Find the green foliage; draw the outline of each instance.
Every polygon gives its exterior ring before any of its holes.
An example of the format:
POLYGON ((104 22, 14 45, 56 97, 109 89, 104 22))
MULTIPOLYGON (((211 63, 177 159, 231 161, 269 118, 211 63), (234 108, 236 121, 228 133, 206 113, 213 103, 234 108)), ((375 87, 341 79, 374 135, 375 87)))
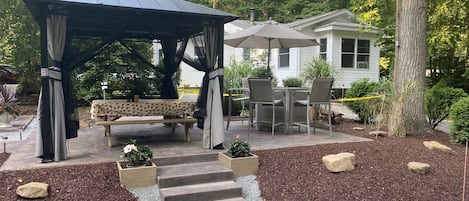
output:
POLYGON ((382 60, 391 62, 380 62, 380 68, 381 76, 386 76, 390 75, 394 66, 393 61, 394 61, 395 33, 395 12, 396 0, 376 0, 372 1, 368 0, 351 0, 349 9, 352 11, 361 22, 380 28, 377 44, 381 49, 381 56, 382 60))
MULTIPOLYGON (((469 65, 468 50, 469 43, 468 30, 469 1, 459 0, 435 0, 429 2, 428 9, 427 42, 427 66, 430 73, 429 85, 433 85, 437 83, 441 80, 445 80, 449 86, 457 88, 463 88, 469 92, 469 83, 465 80, 469 75, 467 66, 469 65)), ((352 0, 350 8, 362 22, 381 28, 378 44, 381 48, 381 55, 386 61, 390 61, 387 67, 382 65, 381 72, 392 73, 394 57, 395 20, 396 0, 378 0, 374 1, 366 0, 352 0)))
POLYGON ((301 75, 304 80, 304 82, 312 81, 316 78, 323 78, 334 77, 337 75, 337 71, 332 64, 323 59, 319 58, 320 57, 315 57, 309 62, 303 66, 301 75))
POLYGON ((254 68, 251 77, 256 78, 270 78, 272 81, 272 85, 275 86, 277 85, 277 80, 273 74, 270 68, 268 69, 269 68, 257 67, 259 68, 254 68))
POLYGON ((241 63, 237 63, 234 59, 232 59, 229 66, 225 67, 224 70, 224 92, 227 93, 229 88, 240 88, 242 87, 241 80, 243 78, 247 78, 251 76, 253 71, 252 68, 253 64, 251 62, 247 61, 241 63))
POLYGON ((239 139, 239 138, 237 139, 236 139, 229 144, 228 152, 233 158, 242 157, 246 157, 250 155, 250 146, 248 142, 239 139))
MULTIPOLYGON (((159 86, 155 83, 161 83, 162 76, 159 70, 152 69, 139 61, 126 49, 119 43, 113 43, 105 49, 93 59, 87 62, 82 66, 74 70, 74 86, 77 97, 80 101, 84 101, 89 102, 94 99, 102 98, 103 94, 100 83, 104 81, 108 82, 108 88, 106 91, 106 97, 111 98, 114 96, 118 98, 133 98, 134 95, 139 95, 139 97, 144 98, 151 93, 152 90, 159 86), (148 77, 151 73, 155 74, 155 80, 148 77)), ((127 44, 136 50, 148 60, 150 60, 151 52, 150 43, 138 42, 129 42, 127 44)), ((96 43, 96 41, 88 40, 78 40, 73 42, 76 48, 84 49, 88 48, 96 43)), ((159 65, 161 69, 163 65, 159 65)))
MULTIPOLYGON (((242 88, 242 78, 247 78, 251 77, 253 69, 253 64, 249 61, 245 61, 241 63, 237 63, 234 59, 232 59, 229 66, 225 67, 224 72, 224 93, 229 93, 229 88, 242 88)), ((244 103, 237 101, 232 101, 232 115, 238 113, 238 112, 242 113, 246 109, 242 107, 244 103)), ((228 110, 228 104, 226 101, 231 101, 229 97, 225 97, 224 111, 224 114, 227 114, 228 110)), ((240 94, 244 94, 242 90, 232 90, 231 93, 235 96, 240 94)))
MULTIPOLYGON (((309 17, 333 10, 345 8, 349 5, 350 0, 330 0, 326 1, 318 0, 292 0, 288 1, 282 0, 260 0, 256 1, 244 0, 217 0, 217 9, 240 16, 240 19, 249 20, 249 12, 251 8, 254 8, 256 12, 256 21, 264 21, 270 18, 279 22, 290 22, 296 19, 309 17)), ((214 1, 210 0, 188 0, 192 2, 207 6, 212 7, 214 1)))
POLYGON ((300 79, 295 77, 292 77, 288 78, 282 81, 284 86, 289 87, 301 87, 303 83, 304 82, 300 79))
POLYGON ((469 65, 469 59, 468 55, 469 45, 468 28, 469 10, 469 1, 453 0, 435 0, 430 2, 428 19, 427 34, 428 57, 427 62, 430 72, 430 84, 434 84, 443 79, 449 86, 457 88, 463 88, 469 92, 469 83, 466 81, 468 77, 461 76, 469 65))
POLYGON ((274 76, 271 70, 272 69, 262 68, 255 68, 252 73, 252 77, 259 78, 273 78, 274 76))
POLYGON ((433 129, 437 127, 440 122, 441 122, 449 116, 451 105, 460 99, 469 96, 462 89, 458 89, 450 87, 446 87, 445 84, 441 83, 435 85, 431 88, 426 90, 425 97, 425 110, 427 118, 429 123, 433 129))
POLYGON ((126 162, 128 160, 131 166, 136 166, 143 165, 153 157, 153 151, 148 145, 142 146, 137 146, 136 141, 137 140, 131 139, 128 142, 124 143, 123 152, 123 156, 126 162))
POLYGON ((450 113, 450 118, 452 121, 450 127, 450 133, 451 141, 454 143, 463 143, 469 140, 469 97, 465 97, 456 102, 451 106, 450 113))
POLYGON ((20 109, 19 111, 19 106, 16 102, 15 94, 4 84, 2 83, 0 83, 0 115, 4 113, 5 112, 8 114, 12 115, 14 117, 18 115, 19 115, 20 109))
MULTIPOLYGON (((351 83, 351 88, 345 92, 345 98, 355 98, 373 95, 377 95, 380 88, 380 84, 378 82, 372 81, 366 78, 351 83)), ((355 101, 349 101, 345 102, 347 107, 357 114, 358 114, 361 123, 370 122, 371 118, 373 118, 373 111, 369 104, 369 100, 357 100, 355 101)))
POLYGON ((40 34, 38 25, 34 20, 22 0, 9 0, 1 2, 0 7, 0 63, 9 64, 13 66, 13 70, 19 74, 19 81, 18 94, 23 95, 29 95, 33 93, 39 94, 40 82, 40 77, 39 73, 40 67, 40 42, 39 38, 40 34))

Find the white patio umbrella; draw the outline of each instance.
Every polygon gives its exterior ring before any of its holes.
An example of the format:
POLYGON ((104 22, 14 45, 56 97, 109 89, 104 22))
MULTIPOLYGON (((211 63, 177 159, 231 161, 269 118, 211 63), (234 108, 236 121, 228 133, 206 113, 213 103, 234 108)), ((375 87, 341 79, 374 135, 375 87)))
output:
POLYGON ((272 48, 286 48, 301 47, 314 46, 319 45, 313 37, 304 34, 286 26, 278 23, 272 20, 269 20, 265 22, 231 34, 225 36, 224 43, 234 47, 245 48, 264 49, 268 49, 268 58, 267 67, 270 68, 270 57, 272 48))

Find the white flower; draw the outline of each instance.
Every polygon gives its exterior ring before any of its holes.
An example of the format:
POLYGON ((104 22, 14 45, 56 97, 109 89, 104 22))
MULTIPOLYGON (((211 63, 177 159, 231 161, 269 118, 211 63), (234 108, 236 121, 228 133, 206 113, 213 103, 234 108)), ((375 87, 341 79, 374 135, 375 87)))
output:
POLYGON ((124 153, 128 153, 132 151, 133 147, 135 147, 135 145, 131 144, 127 145, 124 147, 124 153))
POLYGON ((137 151, 138 151, 137 146, 133 144, 131 144, 131 149, 137 151))

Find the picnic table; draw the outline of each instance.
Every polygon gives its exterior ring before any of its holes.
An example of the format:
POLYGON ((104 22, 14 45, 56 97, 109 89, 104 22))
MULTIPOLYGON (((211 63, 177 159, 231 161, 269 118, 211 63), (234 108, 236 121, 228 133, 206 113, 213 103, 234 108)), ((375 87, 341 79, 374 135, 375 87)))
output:
POLYGON ((165 123, 173 123, 173 128, 172 132, 174 133, 176 123, 182 123, 185 127, 185 131, 186 141, 190 142, 189 128, 192 128, 193 123, 197 120, 191 116, 196 109, 196 105, 195 101, 175 99, 141 99, 137 102, 129 102, 124 99, 114 99, 110 100, 93 100, 91 106, 91 118, 95 120, 95 125, 103 125, 105 129, 105 134, 108 138, 108 146, 112 146, 110 125, 142 124, 165 123), (136 118, 121 120, 121 117, 143 117, 146 116, 156 116, 161 117, 152 119, 144 118, 136 118))

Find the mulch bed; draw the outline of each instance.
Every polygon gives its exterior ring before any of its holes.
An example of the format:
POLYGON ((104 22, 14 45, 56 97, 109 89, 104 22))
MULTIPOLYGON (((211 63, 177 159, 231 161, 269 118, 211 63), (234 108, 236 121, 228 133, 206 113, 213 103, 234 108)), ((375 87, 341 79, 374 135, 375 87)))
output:
MULTIPOLYGON (((376 129, 372 126, 366 126, 358 124, 350 120, 346 120, 338 125, 334 125, 334 130, 375 140, 370 142, 330 144, 259 151, 254 152, 260 157, 260 169, 256 174, 261 190, 261 196, 266 200, 278 201, 283 200, 342 200, 368 200, 373 201, 386 200, 461 200, 463 179, 464 161, 464 146, 449 143, 448 134, 438 131, 434 131, 409 136, 405 138, 368 136, 368 131, 376 129), (339 173, 330 173, 324 167, 321 160, 322 156, 349 151, 357 156, 357 163, 354 171, 339 173), (436 140, 454 149, 449 153, 443 153, 426 149, 423 145, 424 140, 436 140), (431 165, 431 171, 425 175, 419 175, 408 170, 407 163, 412 161, 423 162, 431 165), (351 129, 358 126, 365 129, 361 131, 351 129)), ((116 168, 114 163, 99 164, 15 171, 0 172, 0 200, 26 200, 16 196, 15 191, 18 186, 31 181, 47 182, 50 186, 49 196, 46 200, 136 200, 131 193, 120 187, 116 168)), ((0 166, 6 159, 8 154, 0 154, 0 166)))
POLYGON ((45 200, 67 200, 71 201, 86 200, 120 200, 127 201, 137 200, 132 194, 120 186, 120 184, 115 163, 104 163, 100 164, 86 165, 35 169, 30 170, 12 171, 4 171, 0 172, 0 200, 31 200, 21 198, 15 194, 16 188, 21 185, 31 182, 43 182, 49 184, 49 196, 45 200))
MULTIPOLYGON (((320 145, 261 151, 254 152, 259 156, 261 165, 259 170, 256 174, 261 189, 262 197, 267 200, 358 200, 461 200, 463 182, 464 160, 464 146, 450 144, 448 134, 438 131, 432 131, 428 133, 409 136, 405 138, 389 137, 378 137, 374 142, 366 142, 320 145), (350 152, 356 154, 357 162, 354 171, 339 173, 330 173, 324 168, 321 158, 326 155, 339 153, 342 152, 350 152), (436 140, 454 149, 449 154, 426 149, 422 143, 427 140, 436 140), (431 165, 431 171, 425 175, 419 175, 408 170, 407 163, 413 161, 427 163, 431 165)), ((365 126, 350 122, 335 128, 343 132, 374 139, 367 134, 374 127, 366 126, 364 131, 356 131, 351 128, 358 126, 363 127, 365 126)))

